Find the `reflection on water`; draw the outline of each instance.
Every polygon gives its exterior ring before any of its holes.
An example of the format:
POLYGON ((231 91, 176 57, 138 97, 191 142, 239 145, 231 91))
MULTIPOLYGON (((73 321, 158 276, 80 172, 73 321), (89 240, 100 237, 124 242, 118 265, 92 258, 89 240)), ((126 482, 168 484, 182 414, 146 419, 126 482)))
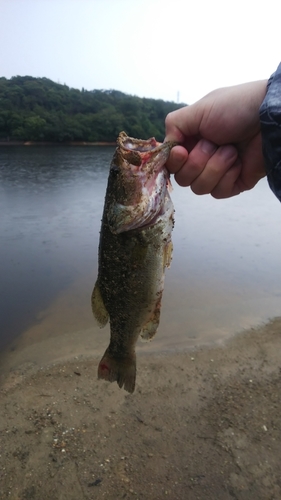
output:
POLYGON ((65 148, 0 148, 1 179, 0 190, 1 230, 2 238, 0 250, 1 282, 0 344, 23 332, 28 325, 37 321, 38 313, 52 302, 58 293, 65 289, 83 273, 94 273, 97 234, 104 195, 104 184, 107 173, 109 150, 100 148, 93 155, 88 148, 76 150, 65 148))
MULTIPOLYGON (((86 352, 101 352, 107 345, 108 329, 103 332, 97 329, 91 315, 89 299, 96 275, 99 229, 109 165, 114 148, 2 148, 0 150, 0 191, 1 231, 0 264, 1 272, 0 295, 1 310, 0 321, 0 345, 13 350, 14 364, 26 361, 45 363, 70 354, 86 352)), ((229 200, 214 200, 209 196, 197 197, 188 190, 174 186, 173 198, 176 210, 176 226, 173 234, 174 256, 171 269, 167 271, 160 330, 151 344, 140 344, 139 350, 146 352, 182 348, 222 339, 246 327, 254 326, 272 316, 280 315, 281 285, 280 274, 281 264, 280 205, 263 180, 254 190, 229 200)))

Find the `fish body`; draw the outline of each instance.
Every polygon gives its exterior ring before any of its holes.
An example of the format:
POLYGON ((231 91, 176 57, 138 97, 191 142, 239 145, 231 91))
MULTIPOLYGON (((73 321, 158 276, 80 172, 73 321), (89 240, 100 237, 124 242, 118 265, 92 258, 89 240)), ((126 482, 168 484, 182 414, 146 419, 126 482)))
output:
POLYGON ((176 143, 158 143, 154 138, 144 141, 131 138, 121 131, 118 138, 116 150, 110 168, 100 235, 98 276, 92 295, 92 305, 93 313, 102 328, 110 319, 110 343, 98 367, 98 377, 112 382, 117 381, 118 385, 129 392, 134 392, 136 375, 136 364, 135 345, 140 334, 143 339, 150 340, 155 334, 159 323, 165 268, 170 266, 172 255, 172 247, 171 234, 174 222, 174 209, 169 192, 170 180, 165 165, 171 149, 176 143))

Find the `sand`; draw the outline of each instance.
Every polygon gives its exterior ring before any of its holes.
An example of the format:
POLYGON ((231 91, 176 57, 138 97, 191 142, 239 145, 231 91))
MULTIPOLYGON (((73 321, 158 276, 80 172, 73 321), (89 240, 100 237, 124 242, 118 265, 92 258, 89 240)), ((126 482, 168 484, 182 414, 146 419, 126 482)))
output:
POLYGON ((12 370, 1 382, 0 432, 1 436, 0 463, 0 498, 16 500, 144 499, 233 500, 281 500, 281 385, 280 381, 281 361, 281 319, 277 318, 269 323, 236 336, 220 347, 202 348, 175 354, 139 355, 136 391, 132 396, 114 385, 96 379, 98 359, 83 356, 39 369, 27 364, 16 370, 12 370))

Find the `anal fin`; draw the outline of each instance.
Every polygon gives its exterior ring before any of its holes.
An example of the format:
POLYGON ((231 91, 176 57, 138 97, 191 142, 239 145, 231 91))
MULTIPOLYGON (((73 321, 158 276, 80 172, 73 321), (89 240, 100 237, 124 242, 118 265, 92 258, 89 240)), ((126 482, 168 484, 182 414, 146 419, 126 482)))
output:
POLYGON ((144 325, 140 334, 141 338, 146 341, 148 341, 152 339, 155 335, 157 331, 159 325, 160 317, 161 305, 162 291, 160 297, 157 301, 154 309, 148 320, 144 325))
POLYGON ((103 301, 98 283, 97 281, 93 290, 91 298, 91 302, 93 314, 97 321, 100 327, 104 327, 107 323, 109 318, 109 315, 107 311, 103 301))

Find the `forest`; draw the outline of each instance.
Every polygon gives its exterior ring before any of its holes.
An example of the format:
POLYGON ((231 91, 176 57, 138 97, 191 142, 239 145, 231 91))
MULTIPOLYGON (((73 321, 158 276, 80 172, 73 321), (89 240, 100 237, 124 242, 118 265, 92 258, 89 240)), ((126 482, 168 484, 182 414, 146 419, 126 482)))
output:
POLYGON ((9 79, 0 77, 0 141, 46 141, 63 143, 74 141, 97 142, 114 142, 120 131, 124 130, 129 136, 144 139, 153 137, 162 142, 165 133, 164 128, 165 117, 170 112, 185 105, 168 102, 159 99, 143 98, 126 94, 116 90, 79 90, 54 82, 47 78, 36 78, 29 76, 16 76, 9 79))

